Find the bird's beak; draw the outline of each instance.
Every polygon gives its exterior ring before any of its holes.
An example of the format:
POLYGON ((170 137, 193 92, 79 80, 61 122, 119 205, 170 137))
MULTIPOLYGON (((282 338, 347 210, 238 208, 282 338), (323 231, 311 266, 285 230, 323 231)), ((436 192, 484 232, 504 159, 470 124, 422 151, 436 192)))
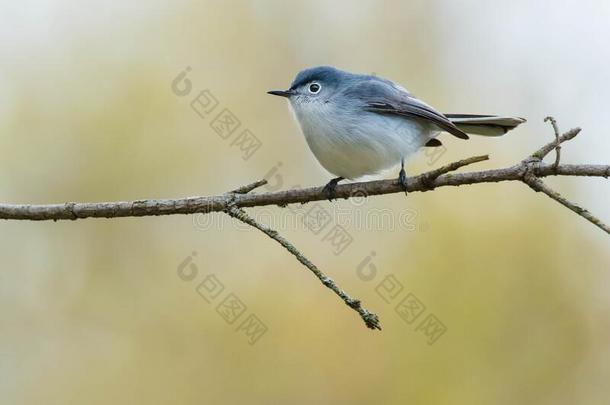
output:
POLYGON ((288 98, 294 94, 295 94, 294 90, 274 90, 266 92, 271 95, 279 96, 288 98))

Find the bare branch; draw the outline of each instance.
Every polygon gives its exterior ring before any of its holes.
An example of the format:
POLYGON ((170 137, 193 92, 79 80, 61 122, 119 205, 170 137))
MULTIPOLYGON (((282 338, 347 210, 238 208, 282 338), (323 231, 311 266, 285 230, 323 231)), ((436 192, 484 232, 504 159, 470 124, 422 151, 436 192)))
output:
POLYGON ((267 180, 263 179, 241 187, 230 192, 230 193, 239 194, 246 194, 254 190, 255 189, 267 184, 267 180))
MULTIPOLYGON (((128 202, 76 203, 72 202, 44 205, 16 204, 0 204, 0 219, 15 220, 72 220, 88 218, 111 218, 223 212, 261 231, 284 247, 351 308, 357 311, 367 326, 372 329, 381 329, 377 315, 366 310, 357 299, 352 298, 331 279, 322 272, 295 247, 275 230, 259 223, 248 215, 242 208, 272 205, 285 206, 292 203, 303 203, 326 200, 327 196, 322 187, 316 187, 257 194, 250 192, 268 183, 265 179, 220 195, 161 200, 140 200, 128 202)), ((463 173, 450 173, 464 166, 490 159, 487 155, 468 158, 407 179, 406 192, 426 191, 441 187, 512 181, 524 182, 534 190, 545 194, 610 234, 610 228, 587 210, 568 200, 546 185, 540 178, 552 176, 567 176, 610 177, 610 165, 573 164, 560 164, 561 144, 579 135, 580 128, 575 128, 561 135, 556 121, 550 116, 544 120, 551 122, 555 135, 554 141, 547 144, 519 163, 505 168, 463 173), (542 161, 552 150, 557 151, 553 165, 542 161)), ((363 195, 369 196, 405 192, 397 180, 381 180, 337 185, 335 192, 336 198, 350 198, 363 195)))
MULTIPOLYGON (((610 227, 589 212, 589 211, 570 201, 544 183, 540 178, 539 168, 542 160, 551 150, 555 149, 556 153, 555 163, 551 167, 557 175, 560 171, 561 143, 566 141, 572 139, 579 134, 581 128, 574 128, 561 136, 557 122, 553 117, 549 116, 544 119, 545 122, 550 121, 555 135, 555 141, 546 145, 531 155, 529 159, 524 160, 522 163, 526 168, 523 177, 523 181, 535 191, 543 193, 589 221, 610 235, 610 227)), ((607 178, 610 171, 607 170, 602 176, 607 178)))
POLYGON ((592 214, 587 210, 574 203, 571 202, 552 189, 541 180, 531 173, 527 173, 524 177, 524 182, 530 186, 534 190, 545 194, 554 200, 558 202, 597 226, 608 234, 610 234, 610 227, 592 214))
MULTIPOLYGON (((67 203, 42 205, 20 204, 0 204, 0 219, 15 220, 72 220, 90 218, 107 218, 134 217, 221 212, 225 210, 229 201, 227 194, 212 196, 190 197, 174 199, 162 199, 94 203, 67 203)), ((425 178, 430 172, 407 178, 407 192, 425 191, 436 188, 508 181, 521 181, 527 166, 524 162, 510 167, 473 172, 443 174, 427 185, 425 178)), ((283 206, 294 203, 304 203, 327 200, 327 196, 322 191, 322 187, 306 188, 256 194, 237 194, 234 201, 236 206, 240 208, 274 205, 283 206)), ((397 193, 403 193, 404 189, 394 179, 340 184, 335 189, 336 197, 346 199, 356 196, 366 195, 370 196, 397 193)), ((565 176, 610 177, 610 165, 579 165, 561 164, 556 168, 551 164, 540 164, 535 169, 536 177, 565 176)), ((550 149, 554 149, 554 141, 550 149)))
POLYGON ((553 128, 556 140, 556 144, 555 149, 556 153, 556 157, 554 165, 555 168, 559 166, 561 155, 560 130, 559 129, 557 122, 554 117, 550 116, 547 116, 544 120, 545 122, 550 121, 553 128))
POLYGON ((259 230, 271 238, 276 241, 292 254, 301 263, 313 273, 320 281, 325 286, 331 290, 337 295, 351 308, 358 312, 368 328, 381 330, 378 316, 362 307, 360 300, 351 298, 345 291, 338 287, 335 282, 321 271, 293 245, 276 231, 266 226, 259 223, 251 217, 243 210, 237 207, 233 203, 229 203, 226 212, 231 216, 259 230))
POLYGON ((424 187, 430 189, 434 189, 434 181, 440 176, 447 173, 457 170, 462 167, 475 163, 487 160, 489 159, 489 155, 484 155, 480 156, 477 156, 465 159, 455 162, 449 164, 437 169, 430 171, 419 177, 424 187))
POLYGON ((554 141, 547 144, 532 154, 531 157, 540 160, 544 159, 552 150, 556 149, 558 145, 560 145, 565 142, 574 138, 581 132, 581 128, 573 128, 557 138, 554 141))

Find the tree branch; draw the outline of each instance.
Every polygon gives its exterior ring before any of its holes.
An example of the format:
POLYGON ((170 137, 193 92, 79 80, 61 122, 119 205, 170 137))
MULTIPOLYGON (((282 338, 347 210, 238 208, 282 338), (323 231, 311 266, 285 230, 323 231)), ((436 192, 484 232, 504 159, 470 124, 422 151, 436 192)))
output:
MULTIPOLYGON (((543 120, 546 122, 550 122, 554 131, 555 136, 556 140, 555 144, 556 156, 554 167, 557 167, 559 164, 561 156, 561 148, 560 131, 557 122, 554 117, 548 116, 543 120)), ((580 129, 577 130, 580 131, 580 129)))
POLYGON ((346 305, 358 312, 368 328, 381 330, 378 316, 364 308, 359 300, 352 298, 343 290, 329 277, 321 271, 291 243, 276 231, 266 226, 259 223, 251 217, 243 210, 230 203, 226 211, 230 216, 259 230, 271 238, 276 241, 292 254, 301 263, 313 273, 320 281, 325 286, 331 290, 344 301, 346 305))
MULTIPOLYGON (((277 242, 292 254, 324 284, 360 315, 368 328, 381 329, 377 315, 365 309, 357 299, 352 298, 331 279, 322 272, 293 245, 274 230, 257 222, 245 212, 243 208, 272 205, 285 206, 292 203, 305 203, 327 199, 322 187, 315 187, 257 194, 250 192, 266 184, 266 180, 261 180, 221 195, 172 199, 90 203, 79 203, 69 202, 61 204, 36 205, 26 204, 0 204, 0 219, 15 220, 72 220, 90 218, 115 218, 223 212, 259 230, 277 242)), ((464 166, 490 159, 487 155, 467 158, 407 179, 407 192, 428 191, 436 188, 507 181, 518 181, 527 184, 534 190, 545 194, 610 234, 610 227, 585 209, 571 202, 544 183, 541 178, 552 176, 567 176, 610 177, 610 165, 575 164, 561 164, 561 144, 572 139, 580 133, 579 127, 560 135, 557 123, 553 117, 547 117, 544 121, 550 121, 556 138, 519 163, 505 168, 461 173, 450 173, 464 166), (553 164, 544 163, 543 159, 554 149, 557 155, 553 164)), ((404 188, 395 180, 381 180, 338 185, 335 190, 336 197, 348 199, 354 196, 369 196, 405 192, 404 188)))
POLYGON ((574 203, 571 202, 557 192, 552 189, 541 180, 532 174, 529 173, 524 176, 524 182, 530 186, 534 190, 538 192, 542 192, 553 199, 597 226, 608 234, 610 234, 610 227, 593 215, 587 210, 574 203))
MULTIPOLYGON (((90 218, 107 218, 134 217, 221 212, 226 210, 229 199, 225 193, 221 195, 172 199, 154 199, 130 201, 90 203, 66 203, 42 205, 20 204, 0 204, 0 219, 13 220, 72 220, 90 218)), ((436 188, 508 181, 522 181, 528 164, 522 162, 516 165, 505 168, 454 174, 445 174, 438 177, 427 186, 425 179, 431 172, 407 178, 407 192, 427 191, 436 188)), ((283 206, 293 203, 304 203, 327 200, 327 196, 323 192, 321 187, 306 188, 256 194, 242 194, 235 196, 234 205, 241 208, 274 205, 283 206)), ((356 196, 366 195, 370 196, 405 192, 395 179, 341 184, 335 188, 335 197, 346 199, 356 196)), ((565 176, 610 177, 610 165, 572 164, 559 164, 556 169, 553 164, 542 164, 536 167, 534 173, 536 177, 565 176)))

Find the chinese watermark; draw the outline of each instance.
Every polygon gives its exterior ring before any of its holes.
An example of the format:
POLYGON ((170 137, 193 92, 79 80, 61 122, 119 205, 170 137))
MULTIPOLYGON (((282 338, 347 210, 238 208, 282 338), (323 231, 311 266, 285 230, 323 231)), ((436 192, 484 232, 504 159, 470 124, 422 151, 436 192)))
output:
POLYGON ((245 335, 247 340, 250 345, 256 344, 265 334, 269 329, 258 316, 253 313, 248 313, 247 305, 243 302, 235 292, 231 291, 227 292, 224 284, 215 274, 211 273, 200 276, 198 266, 193 262, 198 252, 193 252, 179 263, 176 270, 179 278, 186 283, 191 283, 195 284, 195 290, 200 297, 208 304, 213 305, 217 314, 229 325, 234 328, 235 332, 245 335))
POLYGON ((226 141, 230 141, 229 146, 238 149, 241 153, 241 158, 245 161, 249 160, 262 146, 261 140, 249 129, 243 127, 240 119, 228 108, 220 105, 218 98, 208 89, 196 91, 192 97, 193 85, 188 76, 191 71, 191 67, 187 67, 174 78, 171 84, 172 92, 179 97, 184 97, 191 96, 190 107, 202 120, 210 120, 209 127, 222 139, 226 141))
MULTIPOLYGON (((400 282, 394 274, 388 274, 379 281, 375 288, 376 294, 386 303, 393 306, 396 314, 408 325, 415 325, 414 331, 423 334, 426 338, 428 344, 432 345, 437 342, 440 337, 444 335, 447 330, 445 325, 436 315, 429 313, 424 318, 420 317, 426 312, 426 307, 423 303, 414 293, 410 292, 404 294, 405 290, 404 284, 400 282)), ((378 278, 378 269, 373 260, 377 253, 373 251, 360 262, 356 268, 356 273, 359 279, 365 282, 370 282, 378 278)))

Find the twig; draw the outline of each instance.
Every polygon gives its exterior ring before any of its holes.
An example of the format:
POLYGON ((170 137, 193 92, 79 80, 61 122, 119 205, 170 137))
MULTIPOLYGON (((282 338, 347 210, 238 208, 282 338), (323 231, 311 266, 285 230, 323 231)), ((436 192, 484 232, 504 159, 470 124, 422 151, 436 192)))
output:
POLYGON ((557 122, 554 117, 550 116, 547 116, 544 120, 545 122, 550 121, 553 128, 556 140, 556 147, 555 145, 556 157, 554 167, 557 168, 560 162, 561 153, 560 132, 557 122))
POLYGON ((458 161, 449 164, 433 170, 418 176, 423 185, 430 190, 434 189, 434 181, 440 176, 447 173, 457 170, 462 167, 475 163, 487 160, 489 159, 489 155, 483 155, 479 156, 476 156, 458 161))
POLYGON ((244 186, 238 188, 230 192, 230 193, 239 194, 246 194, 254 190, 255 189, 267 184, 267 180, 263 179, 244 186))
POLYGON ((581 132, 581 128, 573 128, 562 135, 557 139, 545 145, 532 154, 531 157, 540 160, 544 159, 552 150, 556 149, 558 144, 560 145, 565 142, 570 140, 577 136, 581 132))
MULTIPOLYGON (((581 128, 576 128, 569 131, 562 135, 560 135, 557 122, 552 116, 547 116, 544 121, 551 121, 555 136, 555 141, 546 145, 533 154, 521 163, 526 167, 523 176, 523 181, 537 192, 541 192, 558 202, 589 221, 610 235, 610 227, 585 209, 567 199, 540 180, 539 167, 543 158, 552 150, 556 149, 556 158, 552 167, 556 175, 559 171, 561 144, 566 141, 572 139, 579 134, 581 128)), ((609 169, 603 176, 607 178, 610 171, 609 169)))
POLYGON ((323 285, 330 289, 336 294, 351 308, 358 312, 368 328, 381 330, 378 316, 364 308, 359 300, 352 298, 334 282, 331 278, 327 276, 319 269, 291 243, 276 231, 260 223, 250 216, 242 209, 237 207, 234 202, 236 194, 246 194, 268 183, 265 179, 246 185, 227 193, 229 200, 225 212, 232 217, 259 230, 277 242, 293 255, 321 281, 323 285))
POLYGON ((574 203, 571 202, 549 187, 541 180, 531 173, 527 173, 524 177, 524 182, 530 186, 534 190, 545 194, 554 200, 568 208, 577 214, 583 217, 610 235, 610 227, 592 214, 587 210, 574 203))
POLYGON ((331 290, 343 300, 346 305, 358 312, 368 328, 373 329, 381 330, 378 316, 364 308, 359 300, 351 298, 345 291, 338 287, 336 283, 322 272, 293 245, 276 231, 264 225, 259 223, 251 217, 243 210, 237 207, 233 203, 229 203, 226 212, 231 216, 259 230, 271 238, 276 241, 293 255, 320 280, 322 284, 331 290))

